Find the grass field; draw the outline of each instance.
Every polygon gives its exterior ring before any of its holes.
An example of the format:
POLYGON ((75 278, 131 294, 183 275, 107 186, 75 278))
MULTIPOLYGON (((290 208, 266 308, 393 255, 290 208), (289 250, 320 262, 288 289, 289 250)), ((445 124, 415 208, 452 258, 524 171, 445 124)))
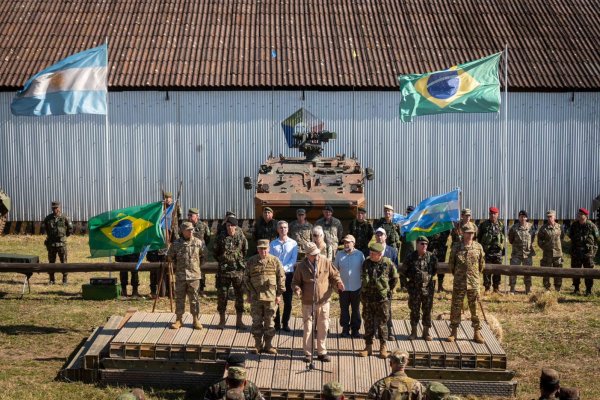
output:
MULTIPOLYGON (((143 311, 151 311, 153 301, 143 300, 84 301, 81 296, 81 284, 89 282, 90 277, 103 275, 96 273, 80 273, 72 274, 68 285, 47 286, 47 274, 36 274, 31 278, 32 293, 19 300, 23 276, 18 274, 1 273, 0 281, 0 399, 115 399, 124 389, 55 381, 55 377, 69 355, 93 328, 104 323, 110 315, 123 314, 131 306, 143 311)), ((519 279, 517 289, 522 293, 515 296, 493 295, 484 298, 485 308, 500 321, 504 332, 504 347, 508 355, 509 368, 517 371, 518 399, 533 399, 538 397, 537 383, 541 367, 553 367, 561 373, 563 385, 580 387, 583 399, 600 399, 600 381, 598 377, 598 364, 600 353, 600 284, 596 283, 596 293, 593 297, 571 296, 571 279, 566 280, 556 302, 550 301, 543 308, 523 294, 523 280, 519 279)), ((1 236, 0 241, 0 253, 13 253, 39 255, 41 262, 48 262, 42 236, 1 236)), ((88 257, 87 236, 69 237, 69 262, 94 262, 88 257)), ((170 391, 147 392, 148 398, 155 399, 195 398, 198 392, 170 391)), ((405 293, 396 293, 393 304, 395 318, 408 318, 407 297, 405 293)), ((434 304, 434 316, 450 309, 450 293, 437 295, 434 304)), ((216 297, 214 292, 209 292, 209 297, 202 300, 202 313, 216 313, 216 297)), ((149 273, 141 273, 140 294, 149 295, 149 273)), ((541 292, 541 278, 534 278, 534 291, 541 292)), ((333 299, 332 314, 339 315, 338 299, 333 299)), ((162 300, 158 310, 167 311, 169 306, 167 300, 162 300)), ((208 288, 214 288, 214 277, 209 275, 208 288)), ((299 307, 295 299, 294 315, 299 316, 299 307)), ((534 265, 538 265, 541 253, 538 249, 534 265)), ((450 289, 451 278, 447 276, 445 286, 450 289)), ((234 313, 231 301, 229 313, 234 313)), ((96 259, 102 263, 108 259, 96 259)))

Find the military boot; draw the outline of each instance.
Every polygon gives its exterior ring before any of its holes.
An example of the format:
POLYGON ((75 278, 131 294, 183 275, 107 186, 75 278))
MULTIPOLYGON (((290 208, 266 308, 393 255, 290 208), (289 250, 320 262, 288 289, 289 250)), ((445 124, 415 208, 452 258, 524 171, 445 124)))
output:
POLYGON ((409 340, 416 340, 418 335, 417 330, 417 325, 415 324, 411 324, 411 332, 409 336, 409 340))
POLYGON ((388 357, 389 353, 387 349, 386 341, 382 340, 381 339, 379 354, 379 358, 384 359, 385 359, 388 357))
POLYGON ((134 286, 132 290, 132 297, 140 297, 138 290, 138 287, 136 286, 134 286))
POLYGON ((125 285, 121 285, 121 296, 123 297, 127 297, 127 286, 125 285))
POLYGON ((243 313, 237 313, 236 318, 236 328, 240 330, 244 330, 247 328, 245 324, 243 323, 242 319, 243 313))
POLYGON ((456 340, 457 334, 457 327, 452 327, 451 330, 451 332, 447 339, 448 342, 453 342, 456 340))
POLYGON ((219 314, 220 318, 219 321, 218 326, 220 329, 224 329, 226 322, 226 316, 224 312, 219 314))
POLYGON ((440 293, 444 292, 443 283, 441 280, 438 280, 438 285, 437 292, 440 293))
POLYGON ((422 338, 427 341, 432 341, 432 335, 431 337, 429 330, 431 329, 428 327, 423 327, 423 331, 422 338))
POLYGON ((366 357, 372 355, 372 344, 366 344, 365 349, 361 351, 360 350, 357 354, 358 357, 366 357))
POLYGON ((278 354, 277 349, 272 346, 272 338, 265 338, 265 344, 263 350, 264 353, 275 355, 278 354))
POLYGON ((263 347, 262 338, 256 338, 256 337, 254 338, 255 342, 254 349, 253 347, 250 351, 251 354, 258 354, 262 352, 263 351, 263 347))
POLYGON ((182 316, 179 316, 178 314, 176 321, 172 324, 171 324, 170 328, 173 329, 177 329, 181 328, 182 324, 182 316))
POLYGON ((198 318, 199 317, 194 316, 193 319, 193 329, 199 330, 203 329, 203 325, 200 322, 198 318))
POLYGON ((479 329, 474 331, 474 335, 473 339, 476 343, 480 343, 481 344, 485 343, 485 341, 481 333, 481 329, 480 331, 479 329))

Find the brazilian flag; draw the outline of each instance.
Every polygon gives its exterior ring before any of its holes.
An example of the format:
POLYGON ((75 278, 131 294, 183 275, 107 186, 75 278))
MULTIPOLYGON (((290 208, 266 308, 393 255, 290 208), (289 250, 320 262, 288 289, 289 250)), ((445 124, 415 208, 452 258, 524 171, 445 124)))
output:
POLYGON ((149 250, 156 250, 164 247, 164 237, 160 224, 160 220, 163 214, 163 202, 156 202, 143 205, 106 212, 93 217, 88 221, 89 237, 89 245, 92 258, 99 257, 140 253, 144 247, 150 246, 149 250))
POLYGON ((497 53, 481 59, 454 66, 446 70, 422 74, 399 75, 398 79, 402 97, 400 105, 400 119, 404 122, 410 122, 414 116, 446 113, 475 113, 498 112, 500 104, 500 85, 498 71, 499 61, 502 53, 497 53))

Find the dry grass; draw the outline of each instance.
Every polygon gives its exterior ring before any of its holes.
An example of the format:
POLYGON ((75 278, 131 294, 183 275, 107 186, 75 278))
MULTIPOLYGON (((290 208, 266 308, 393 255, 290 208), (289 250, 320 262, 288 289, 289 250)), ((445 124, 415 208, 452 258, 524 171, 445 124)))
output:
MULTIPOLYGON (((145 300, 84 301, 81 296, 81 284, 89 282, 90 277, 105 274, 91 273, 72 274, 69 285, 46 286, 47 274, 35 274, 32 278, 32 293, 20 301, 22 275, 0 273, 0 382, 0 399, 114 399, 123 390, 116 388, 54 381, 55 376, 67 358, 83 338, 87 337, 93 327, 103 324, 109 316, 124 313, 130 306, 145 311, 151 311, 152 301, 145 300)), ((600 381, 596 378, 600 341, 600 299, 597 295, 592 297, 572 296, 568 293, 571 280, 565 280, 561 295, 551 294, 557 301, 543 300, 541 278, 534 278, 534 296, 542 296, 535 302, 530 302, 519 279, 516 296, 494 295, 484 297, 483 302, 486 311, 497 318, 504 334, 504 347, 508 355, 510 369, 516 370, 519 383, 518 399, 537 399, 537 382, 541 368, 547 366, 560 370, 565 385, 580 387, 584 399, 600 399, 600 381)), ((39 255, 42 262, 47 262, 42 236, 2 236, 0 240, 0 252, 39 255)), ((88 256, 87 237, 70 237, 69 261, 94 262, 88 256)), ((395 318, 409 318, 406 293, 396 293, 393 304, 395 318)), ((434 304, 434 316, 450 310, 450 293, 437 295, 434 304)), ((185 391, 145 391, 148 399, 164 398, 173 399, 186 397, 185 391)), ((209 291, 209 297, 202 300, 202 313, 216 313, 215 291, 209 291)), ((149 273, 141 273, 141 294, 149 294, 149 273)), ((162 300, 158 308, 164 312, 169 309, 168 301, 162 300)), ((333 299, 332 314, 338 315, 337 299, 333 299)), ((214 278, 209 275, 208 289, 214 288, 214 278)), ((294 302, 294 315, 299 316, 299 304, 294 302)), ((450 289, 451 279, 448 275, 444 286, 450 289)), ((539 265, 539 257, 533 264, 539 265)), ((232 303, 229 312, 233 313, 232 303)))

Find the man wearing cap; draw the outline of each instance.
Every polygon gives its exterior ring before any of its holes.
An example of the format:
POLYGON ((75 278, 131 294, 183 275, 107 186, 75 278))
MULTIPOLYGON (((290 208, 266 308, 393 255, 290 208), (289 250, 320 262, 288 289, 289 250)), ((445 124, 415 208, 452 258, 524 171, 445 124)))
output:
MULTIPOLYGON (((588 220, 589 212, 586 208, 579 208, 577 216, 577 221, 571 224, 567 233, 571 240, 571 253, 572 257, 571 264, 571 268, 594 268, 594 259, 600 240, 600 235, 597 226, 588 220)), ((593 279, 585 278, 586 296, 592 295, 593 279)), ((580 278, 573 278, 574 294, 579 294, 580 278)))
POLYGON ((247 372, 245 368, 241 366, 229 366, 227 369, 227 374, 224 380, 225 386, 222 381, 211 386, 206 392, 204 398, 206 400, 218 400, 222 399, 239 400, 242 394, 245 400, 264 400, 264 398, 260 392, 253 383, 247 380, 247 372))
POLYGON ((262 217, 258 218, 255 223, 254 228, 253 236, 255 241, 257 242, 262 239, 266 239, 270 241, 274 239, 278 236, 277 229, 277 225, 278 221, 273 218, 273 209, 270 207, 263 207, 262 217))
POLYGON ((364 357, 372 355, 373 340, 376 333, 378 334, 380 341, 380 347, 379 354, 380 358, 387 358, 388 354, 386 342, 388 339, 389 333, 387 324, 389 317, 389 294, 395 287, 398 281, 398 273, 394 265, 390 259, 383 256, 383 245, 380 243, 374 243, 370 245, 370 254, 363 264, 361 274, 361 290, 362 314, 364 323, 365 331, 364 337, 365 341, 365 349, 356 354, 360 357, 364 357))
POLYGON ((327 354, 326 341, 329 324, 330 298, 334 290, 343 291, 345 288, 338 271, 329 260, 322 256, 320 251, 316 244, 309 242, 305 248, 306 256, 296 267, 293 278, 292 287, 297 296, 301 297, 302 303, 303 327, 303 346, 305 357, 304 362, 311 362, 313 354, 313 320, 316 321, 317 338, 316 339, 318 359, 324 362, 329 362, 330 358, 327 354))
POLYGON ((323 400, 343 400, 344 398, 343 387, 341 383, 336 381, 332 381, 323 385, 320 398, 323 400))
POLYGON ((462 230, 465 225, 471 222, 475 230, 474 241, 477 237, 478 229, 476 225, 472 222, 472 213, 470 209, 466 208, 461 210, 460 222, 454 223, 454 227, 451 231, 450 235, 452 244, 458 243, 462 243, 462 230))
POLYGON ((373 237, 374 229, 370 222, 366 218, 366 209, 362 207, 358 207, 357 218, 350 223, 349 230, 349 234, 355 237, 356 243, 355 248, 362 252, 365 257, 369 255, 369 251, 368 246, 373 237))
MULTIPOLYGON (((396 248, 387 245, 387 241, 386 232, 383 227, 378 227, 375 232, 375 243, 380 243, 383 247, 383 256, 391 260, 395 268, 397 271, 399 266, 398 261, 398 253, 396 248)), ((391 307, 393 291, 391 289, 388 293, 388 318, 387 322, 388 332, 388 340, 395 340, 395 338, 392 334, 393 329, 392 312, 392 305, 391 307)), ((406 282, 406 278, 404 276, 400 276, 399 280, 406 282)))
POLYGON ((438 266, 438 262, 436 256, 427 250, 429 242, 426 236, 419 236, 416 241, 417 246, 417 250, 410 254, 403 263, 402 269, 407 279, 407 285, 409 297, 408 302, 410 313, 411 331, 409 339, 414 341, 417 337, 417 331, 421 310, 422 316, 423 331, 422 338, 428 341, 433 340, 429 332, 431 325, 431 316, 435 286, 434 276, 437 272, 438 266))
MULTIPOLYGON (((237 218, 234 212, 230 211, 226 211, 225 216, 222 222, 217 226, 217 230, 216 235, 218 237, 222 236, 226 236, 227 234, 226 222, 229 217, 237 218)), ((238 230, 238 233, 241 233, 241 230, 238 230)))
MULTIPOLYGON (((436 257, 439 262, 445 262, 448 246, 448 239, 450 235, 450 231, 448 229, 447 231, 441 232, 428 237, 429 242, 428 246, 428 250, 436 257)), ((443 292, 444 290, 443 286, 444 274, 437 273, 438 280, 437 291, 439 293, 443 292)))
POLYGON ((400 234, 399 227, 393 223, 394 208, 390 205, 384 205, 384 216, 376 221, 375 221, 373 226, 376 231, 379 228, 383 228, 386 233, 386 244, 394 248, 398 251, 400 248, 400 234))
MULTIPOLYGON (((521 265, 532 266, 532 258, 535 254, 533 246, 535 235, 535 229, 528 221, 528 215, 525 210, 521 210, 518 215, 518 222, 512 225, 508 233, 508 240, 512 245, 512 249, 510 261, 510 265, 521 265)), ((532 279, 530 275, 524 275, 525 293, 529 294, 531 289, 532 279)), ((515 295, 515 289, 517 276, 511 275, 509 278, 511 295, 515 295)))
POLYGON ((256 343, 252 352, 256 354, 263 352, 270 354, 277 354, 277 350, 272 345, 272 340, 275 334, 274 321, 275 310, 281 302, 281 296, 285 291, 285 274, 280 260, 273 255, 269 254, 269 241, 265 239, 260 239, 257 245, 258 254, 250 258, 246 263, 245 278, 245 284, 251 306, 252 325, 251 332, 256 343))
POLYGON ((311 231, 313 227, 311 223, 306 220, 306 210, 301 208, 296 211, 296 215, 297 219, 293 221, 289 224, 289 230, 288 234, 290 238, 291 238, 297 242, 298 246, 299 253, 303 254, 303 250, 307 243, 311 242, 311 231))
MULTIPOLYGON (((44 220, 44 226, 47 237, 44 243, 47 249, 49 263, 55 263, 57 254, 61 263, 67 263, 67 246, 66 239, 73 231, 73 225, 70 219, 61 212, 61 204, 57 201, 51 202, 52 213, 46 216, 44 220)), ((55 273, 49 273, 49 285, 55 284, 55 273)), ((68 284, 68 273, 63 272, 62 279, 63 284, 68 284)))
POLYGON ((225 314, 227 305, 229 288, 233 287, 235 295, 236 325, 237 329, 245 329, 242 319, 244 307, 244 276, 245 264, 244 259, 247 253, 248 245, 246 238, 243 234, 238 233, 238 220, 233 217, 227 217, 226 224, 227 233, 217 238, 214 249, 214 256, 218 263, 216 278, 216 286, 218 298, 217 310, 220 316, 219 327, 223 328, 225 326, 226 316, 225 314))
MULTIPOLYGON (((206 390, 204 398, 206 400, 220 400, 225 396, 228 389, 227 380, 229 367, 236 367, 245 369, 245 358, 244 354, 236 353, 232 353, 227 358, 225 366, 225 377, 216 383, 212 385, 206 390)), ((263 400, 262 394, 253 382, 246 379, 243 388, 244 396, 246 400, 263 400)))
POLYGON ((401 350, 396 350, 389 356, 389 364, 392 371, 390 375, 377 381, 370 389, 367 395, 367 399, 371 400, 392 399, 396 399, 419 400, 423 399, 423 387, 420 382, 406 375, 405 370, 409 360, 409 354, 401 350))
MULTIPOLYGON (((564 235, 561 225, 558 224, 556 220, 556 213, 553 209, 546 212, 546 221, 539 230, 538 237, 538 244, 542 251, 542 258, 540 264, 543 267, 547 267, 562 268, 563 264, 562 239, 564 235)), ((560 291, 562 284, 562 277, 554 277, 554 287, 557 292, 560 291)), ((543 277, 543 284, 546 290, 550 290, 551 286, 550 281, 550 277, 543 277)))
POLYGON ((365 258, 362 252, 355 248, 355 238, 351 235, 347 235, 343 238, 344 250, 337 253, 333 264, 339 270, 341 279, 344 284, 345 290, 339 294, 340 308, 340 324, 342 328, 341 337, 360 337, 359 330, 362 323, 360 313, 361 268, 365 258))
POLYGON ((483 337, 480 331, 481 327, 479 318, 477 314, 477 304, 479 293, 479 287, 480 275, 483 271, 485 266, 485 254, 481 245, 473 240, 475 230, 473 224, 469 223, 462 228, 463 239, 461 243, 456 243, 452 247, 448 264, 451 271, 454 277, 451 306, 450 325, 451 333, 447 340, 450 342, 454 342, 457 336, 457 329, 461 321, 461 316, 464 299, 466 295, 471 315, 471 320, 474 331, 474 336, 473 340, 478 343, 484 343, 483 337))
MULTIPOLYGON (((505 238, 503 222, 499 220, 499 209, 496 207, 489 207, 489 219, 480 224, 477 239, 481 245, 485 253, 485 262, 493 264, 502 264, 502 257, 504 252, 505 238)), ((499 293, 499 287, 501 280, 501 274, 492 274, 484 272, 483 277, 484 289, 487 293, 492 285, 494 293, 499 293)))
POLYGON ((557 394, 560 389, 560 383, 559 374, 556 370, 548 368, 543 368, 541 372, 540 381, 540 396, 539 400, 548 400, 555 399, 557 394))
POLYGON ((321 226, 324 232, 326 241, 332 246, 334 250, 334 254, 338 247, 338 245, 341 241, 343 237, 343 227, 340 220, 334 217, 333 216, 333 208, 328 205, 323 208, 323 217, 319 219, 315 222, 315 226, 321 226))
POLYGON ((425 398, 428 400, 448 400, 450 394, 450 390, 446 386, 439 382, 434 381, 430 383, 427 387, 425 394, 425 398))
POLYGON ((279 259, 282 265, 285 276, 285 290, 283 293, 283 312, 280 312, 281 306, 281 302, 276 306, 275 323, 275 329, 279 330, 283 327, 283 331, 290 332, 289 321, 291 313, 292 307, 293 292, 291 286, 295 266, 298 256, 298 243, 293 239, 288 236, 289 227, 287 221, 279 221, 277 227, 279 236, 269 244, 269 253, 279 259))
POLYGON ((189 299, 190 305, 190 312, 193 318, 193 329, 203 329, 199 319, 200 310, 198 294, 200 275, 200 265, 204 247, 203 241, 193 236, 194 225, 190 222, 186 221, 181 225, 182 236, 173 243, 169 248, 167 255, 167 260, 174 263, 175 277, 176 320, 171 326, 172 329, 179 329, 182 325, 182 319, 185 309, 185 302, 186 294, 189 299))
MULTIPOLYGON (((193 235, 204 242, 205 246, 209 245, 211 236, 210 229, 207 224, 199 219, 199 212, 198 208, 190 208, 188 211, 187 220, 193 224, 194 228, 193 235)), ((202 270, 201 275, 199 291, 199 295, 203 297, 205 296, 204 292, 206 284, 206 274, 202 270)), ((203 264, 204 259, 200 260, 203 264)))

